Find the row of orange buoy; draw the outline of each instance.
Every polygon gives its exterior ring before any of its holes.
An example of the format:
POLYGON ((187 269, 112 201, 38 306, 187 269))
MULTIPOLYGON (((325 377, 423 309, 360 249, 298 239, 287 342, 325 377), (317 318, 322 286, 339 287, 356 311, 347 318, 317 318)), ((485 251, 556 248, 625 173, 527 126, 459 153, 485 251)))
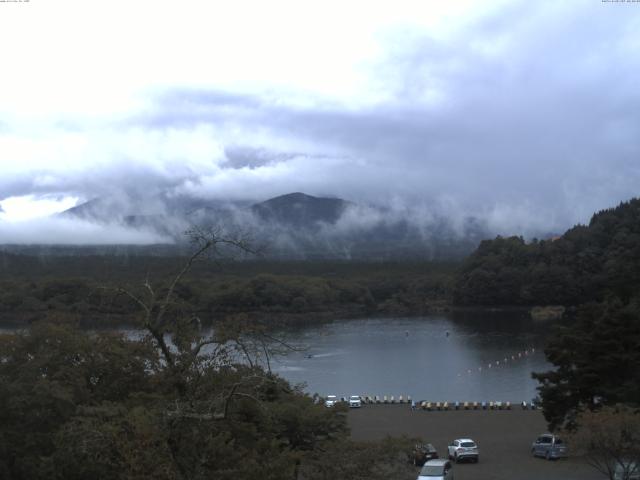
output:
POLYGON ((388 396, 385 395, 381 397, 376 395, 374 396, 365 395, 360 397, 362 402, 366 404, 398 404, 411 403, 412 401, 411 396, 408 395, 406 396, 401 395, 397 397, 393 396, 394 395, 388 396))
MULTIPOLYGON (((510 356, 505 356, 503 359, 488 363, 486 366, 487 370, 496 367, 496 368, 501 365, 505 365, 509 363, 509 361, 513 362, 519 359, 526 357, 536 352, 534 347, 518 352, 510 356)), ((468 369, 465 374, 469 375, 472 374, 474 371, 481 372, 483 371, 483 366, 478 366, 477 369, 468 369)), ((458 372, 457 376, 460 377, 464 374, 458 372)))
MULTIPOLYGON (((428 411, 467 410, 511 410, 514 405, 518 405, 524 410, 540 408, 533 401, 529 403, 525 401, 514 404, 508 401, 492 401, 472 402, 468 401, 462 402, 457 401, 453 402, 444 401, 432 402, 424 400, 420 401, 412 401, 411 396, 377 396, 363 395, 359 397, 363 404, 410 404, 413 409, 418 409, 428 411)), ((337 400, 345 403, 349 402, 347 397, 341 397, 337 400)))
POLYGON ((437 402, 419 401, 414 406, 419 409, 430 411, 463 410, 510 410, 518 404, 522 410, 535 410, 540 407, 534 401, 528 402, 523 400, 521 403, 513 404, 508 401, 504 402, 500 401, 464 402, 437 402))
POLYGON ((428 411, 464 410, 510 410, 512 406, 511 402, 507 401, 507 402, 498 401, 480 402, 437 402, 421 401, 416 406, 417 408, 428 411))

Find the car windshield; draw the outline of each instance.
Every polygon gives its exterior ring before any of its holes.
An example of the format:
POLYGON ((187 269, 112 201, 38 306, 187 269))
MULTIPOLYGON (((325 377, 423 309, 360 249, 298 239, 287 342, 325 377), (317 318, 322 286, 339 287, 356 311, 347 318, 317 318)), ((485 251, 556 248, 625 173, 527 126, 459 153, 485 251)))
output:
POLYGON ((425 464, 422 468, 421 473, 420 471, 420 476, 443 476, 443 470, 444 472, 443 466, 439 465, 433 466, 435 465, 427 465, 425 464))
POLYGON ((461 442, 461 446, 464 447, 468 448, 472 448, 476 446, 474 442, 461 442))
POLYGON ((436 451, 435 447, 431 444, 416 444, 415 448, 418 450, 431 452, 435 452, 436 451))
POLYGON ((353 400, 360 400, 360 397, 358 396, 351 396, 350 399, 353 400))

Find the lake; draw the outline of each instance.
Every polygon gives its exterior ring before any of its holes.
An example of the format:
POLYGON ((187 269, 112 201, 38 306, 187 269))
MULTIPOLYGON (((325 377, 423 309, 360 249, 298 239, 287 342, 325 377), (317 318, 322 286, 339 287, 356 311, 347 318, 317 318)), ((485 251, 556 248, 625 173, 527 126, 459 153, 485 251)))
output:
MULTIPOLYGON (((409 396, 416 400, 441 401, 529 401, 536 396, 536 383, 531 377, 531 371, 543 371, 551 368, 543 354, 544 340, 550 329, 551 324, 533 322, 526 312, 480 312, 474 311, 421 317, 344 320, 303 328, 289 329, 277 335, 302 350, 272 359, 272 370, 293 383, 306 383, 305 390, 312 394, 346 396, 352 395, 409 396)), ((124 328, 118 330, 133 339, 145 335, 142 331, 124 328)), ((0 329, 8 333, 13 328, 0 329)))
POLYGON ((536 383, 531 377, 531 371, 543 371, 552 367, 546 362, 543 351, 544 339, 550 324, 533 323, 525 314, 496 312, 496 313, 453 314, 406 318, 382 318, 338 321, 328 324, 291 331, 281 334, 290 342, 305 349, 277 359, 272 366, 273 370, 293 383, 306 383, 306 391, 324 396, 328 394, 347 396, 354 394, 388 396, 410 395, 414 399, 434 401, 530 401, 536 394, 536 383))

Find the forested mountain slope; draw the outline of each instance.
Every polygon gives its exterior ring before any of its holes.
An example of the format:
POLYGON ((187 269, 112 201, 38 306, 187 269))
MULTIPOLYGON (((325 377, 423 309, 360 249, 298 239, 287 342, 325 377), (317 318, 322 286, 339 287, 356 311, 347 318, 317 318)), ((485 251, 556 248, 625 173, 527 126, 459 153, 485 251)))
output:
POLYGON ((577 225, 557 239, 526 242, 520 236, 483 241, 478 248, 463 264, 454 287, 453 298, 455 303, 461 305, 517 305, 550 304, 576 305, 589 301, 603 299, 609 292, 626 301, 640 286, 640 199, 635 198, 614 208, 603 210, 593 215, 587 226, 577 225))

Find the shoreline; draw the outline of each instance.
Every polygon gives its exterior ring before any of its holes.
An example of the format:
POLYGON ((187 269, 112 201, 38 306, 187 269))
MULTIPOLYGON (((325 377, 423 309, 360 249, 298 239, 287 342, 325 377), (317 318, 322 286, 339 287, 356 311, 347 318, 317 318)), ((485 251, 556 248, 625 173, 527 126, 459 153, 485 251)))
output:
MULTIPOLYGON (((412 310, 394 311, 366 311, 353 306, 329 311, 285 312, 273 312, 257 310, 242 312, 259 322, 263 322, 275 328, 303 328, 343 321, 370 319, 399 318, 415 318, 439 315, 451 316, 463 319, 472 319, 488 314, 512 316, 518 315, 531 321, 536 322, 530 315, 530 311, 537 306, 459 306, 448 304, 412 310)), ((137 326, 134 318, 140 313, 125 313, 93 312, 89 313, 69 312, 69 317, 78 323, 81 328, 98 329, 125 328, 133 328, 137 326)), ((45 315, 46 311, 36 310, 32 311, 2 312, 1 316, 0 327, 7 329, 28 327, 36 321, 41 321, 45 315)), ((203 325, 209 327, 222 320, 227 316, 240 313, 235 311, 215 312, 207 319, 203 321, 203 325)))

